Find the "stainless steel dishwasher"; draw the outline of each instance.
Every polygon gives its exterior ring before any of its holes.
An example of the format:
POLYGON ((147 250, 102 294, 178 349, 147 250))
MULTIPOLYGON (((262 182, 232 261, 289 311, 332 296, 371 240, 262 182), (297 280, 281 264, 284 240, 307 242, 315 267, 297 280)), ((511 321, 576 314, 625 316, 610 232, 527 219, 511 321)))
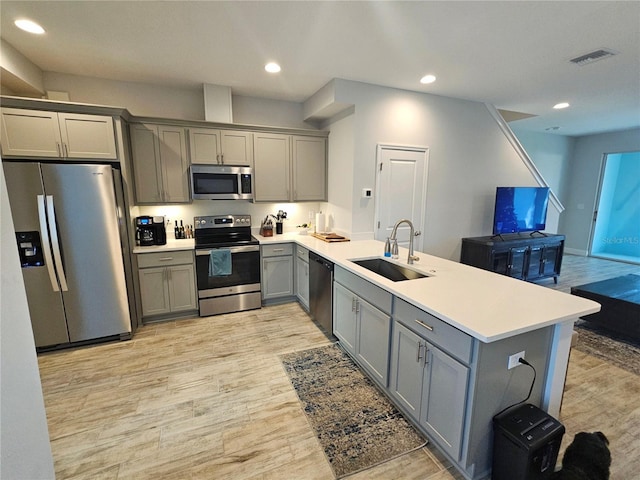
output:
POLYGON ((328 260, 310 251, 309 254, 309 304, 311 317, 325 332, 329 337, 333 337, 332 320, 333 290, 333 278, 334 264, 328 260))

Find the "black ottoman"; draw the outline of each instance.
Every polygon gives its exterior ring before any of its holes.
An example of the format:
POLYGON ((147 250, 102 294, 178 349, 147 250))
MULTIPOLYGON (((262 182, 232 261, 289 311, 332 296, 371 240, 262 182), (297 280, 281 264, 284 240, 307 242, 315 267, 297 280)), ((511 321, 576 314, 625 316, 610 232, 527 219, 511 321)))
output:
POLYGON ((570 288, 572 294, 593 300, 601 304, 601 311, 593 314, 587 315, 582 318, 597 325, 603 329, 640 341, 640 275, 630 274, 628 275, 570 288))

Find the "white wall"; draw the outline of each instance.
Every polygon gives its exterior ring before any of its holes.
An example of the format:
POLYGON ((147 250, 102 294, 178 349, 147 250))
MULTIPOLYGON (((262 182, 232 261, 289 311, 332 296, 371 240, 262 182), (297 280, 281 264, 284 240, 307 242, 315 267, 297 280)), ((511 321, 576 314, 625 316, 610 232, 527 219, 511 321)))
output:
POLYGON ((0 167, 1 239, 1 297, 0 340, 0 476, 3 480, 46 479, 54 479, 55 477, 43 397, 26 295, 15 240, 15 235, 3 171, 0 167))
MULTIPOLYGON (((140 83, 118 81, 50 72, 44 72, 44 89, 68 92, 72 102, 95 104, 123 107, 135 116, 141 116, 200 121, 205 121, 204 90, 203 84, 191 88, 169 87, 140 83)), ((303 121, 303 108, 301 103, 232 95, 233 124, 262 125, 317 130, 314 126, 303 121)))
POLYGON ((596 207, 598 187, 604 154, 640 151, 640 128, 628 130, 578 137, 576 141, 575 151, 569 167, 566 209, 562 216, 560 224, 560 231, 566 235, 565 249, 570 253, 586 255, 588 253, 592 224, 593 213, 596 207))
MULTIPOLYGON (((373 239, 374 213, 374 201, 361 202, 359 193, 363 187, 372 187, 375 183, 376 144, 382 143, 429 147, 428 189, 424 232, 424 252, 459 261, 461 237, 491 235, 495 194, 495 187, 500 185, 537 186, 530 172, 519 157, 484 104, 427 94, 423 94, 342 80, 336 84, 336 97, 341 102, 356 105, 353 120, 353 164, 343 167, 339 174, 353 172, 351 212, 353 237, 367 235, 373 239)), ((332 156, 341 153, 346 160, 351 154, 345 146, 343 153, 331 149, 330 165, 339 165, 332 156)), ((330 194, 329 209, 333 208, 334 199, 330 194)), ((548 231, 555 232, 556 225, 548 225, 548 231)))
POLYGON ((560 135, 525 131, 517 128, 517 121, 509 125, 527 153, 545 179, 551 189, 564 205, 566 201, 569 176, 568 172, 571 160, 574 154, 576 138, 560 135))
POLYGON ((328 142, 328 198, 331 203, 324 203, 321 207, 328 219, 329 229, 350 235, 356 239, 353 235, 352 217, 353 200, 354 168, 354 119, 355 113, 351 113, 332 124, 328 142))

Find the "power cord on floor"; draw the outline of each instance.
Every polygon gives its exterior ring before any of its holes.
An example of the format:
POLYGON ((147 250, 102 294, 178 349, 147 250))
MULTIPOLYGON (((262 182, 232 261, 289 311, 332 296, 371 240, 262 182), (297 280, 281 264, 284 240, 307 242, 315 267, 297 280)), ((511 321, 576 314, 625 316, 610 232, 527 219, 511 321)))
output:
POLYGON ((494 416, 498 416, 507 410, 517 405, 523 404, 528 401, 532 393, 536 378, 537 374, 535 368, 528 362, 522 358, 518 358, 518 362, 522 364, 530 367, 533 371, 533 377, 527 397, 523 400, 510 405, 499 412, 494 416))

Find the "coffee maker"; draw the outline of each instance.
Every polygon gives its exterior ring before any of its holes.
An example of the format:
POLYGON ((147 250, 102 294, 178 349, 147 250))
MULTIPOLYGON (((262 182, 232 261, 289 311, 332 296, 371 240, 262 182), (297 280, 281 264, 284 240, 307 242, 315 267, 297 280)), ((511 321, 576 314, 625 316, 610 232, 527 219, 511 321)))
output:
POLYGON ((163 216, 140 216, 135 218, 136 230, 136 241, 137 245, 141 246, 166 245, 166 233, 163 216))

